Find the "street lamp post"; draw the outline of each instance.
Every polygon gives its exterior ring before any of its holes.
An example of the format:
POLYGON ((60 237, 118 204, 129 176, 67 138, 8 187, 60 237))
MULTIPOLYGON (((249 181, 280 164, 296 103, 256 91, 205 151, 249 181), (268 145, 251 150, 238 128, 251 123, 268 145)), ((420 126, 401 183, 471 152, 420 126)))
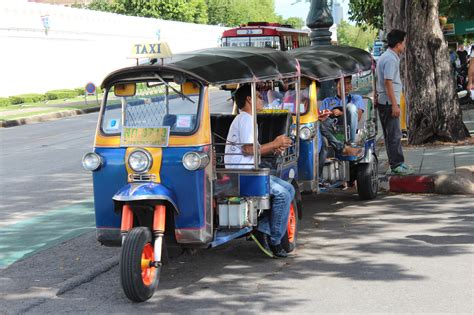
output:
POLYGON ((311 29, 310 38, 312 46, 329 45, 331 44, 331 33, 329 29, 333 24, 333 18, 330 11, 327 0, 311 0, 310 10, 307 17, 306 22, 307 26, 311 29))

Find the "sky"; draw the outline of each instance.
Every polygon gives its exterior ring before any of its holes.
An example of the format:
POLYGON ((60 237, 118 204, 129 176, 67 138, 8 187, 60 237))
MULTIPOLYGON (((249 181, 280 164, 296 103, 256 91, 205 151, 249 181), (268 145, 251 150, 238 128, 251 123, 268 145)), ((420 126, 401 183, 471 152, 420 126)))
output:
MULTIPOLYGON (((275 0, 275 5, 276 13, 283 16, 285 18, 296 16, 294 17, 300 17, 305 21, 309 10, 310 3, 303 0, 301 2, 291 5, 297 1, 295 0, 275 0)), ((338 0, 338 2, 342 4, 344 13, 343 14, 343 18, 348 21, 348 6, 349 0, 338 0)))

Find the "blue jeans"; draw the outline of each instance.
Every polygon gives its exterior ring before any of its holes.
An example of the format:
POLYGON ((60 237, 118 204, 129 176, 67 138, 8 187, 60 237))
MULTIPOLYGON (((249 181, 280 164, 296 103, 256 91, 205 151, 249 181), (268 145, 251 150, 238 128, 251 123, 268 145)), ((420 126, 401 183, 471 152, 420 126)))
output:
POLYGON ((295 194, 295 190, 291 184, 275 176, 270 176, 270 186, 271 194, 273 197, 271 210, 269 215, 262 217, 259 221, 257 230, 270 236, 270 241, 271 245, 279 245, 286 232, 287 228, 290 206, 295 194))
POLYGON ((356 132, 358 125, 358 111, 357 107, 353 104, 349 103, 346 108, 347 114, 347 121, 350 126, 350 138, 348 139, 350 143, 356 142, 355 141, 356 137, 356 132))

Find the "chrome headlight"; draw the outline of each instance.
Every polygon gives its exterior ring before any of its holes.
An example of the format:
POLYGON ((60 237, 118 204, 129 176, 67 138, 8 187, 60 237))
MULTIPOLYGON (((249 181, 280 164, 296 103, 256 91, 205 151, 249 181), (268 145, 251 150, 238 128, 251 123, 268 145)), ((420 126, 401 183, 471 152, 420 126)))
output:
POLYGON ((140 173, 144 173, 148 171, 151 167, 153 162, 152 157, 147 151, 143 150, 135 150, 129 155, 128 160, 128 164, 131 169, 135 172, 140 173))
POLYGON ((312 134, 311 128, 304 126, 300 128, 300 138, 303 140, 307 140, 311 138, 312 134))
POLYGON ((187 152, 183 157, 182 161, 183 165, 187 170, 194 171, 200 169, 202 169, 207 166, 210 160, 209 155, 203 152, 187 152))
POLYGON ((84 169, 89 171, 93 171, 97 170, 101 167, 103 160, 102 162, 102 157, 94 152, 89 152, 84 155, 82 159, 82 164, 84 169))

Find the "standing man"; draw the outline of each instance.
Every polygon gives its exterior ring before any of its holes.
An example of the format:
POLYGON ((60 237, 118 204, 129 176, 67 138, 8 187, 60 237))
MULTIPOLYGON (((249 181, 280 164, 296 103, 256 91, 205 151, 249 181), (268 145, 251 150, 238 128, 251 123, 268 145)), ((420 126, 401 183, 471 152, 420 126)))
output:
POLYGON ((404 157, 401 143, 402 133, 400 129, 400 122, 399 118, 400 114, 400 100, 402 89, 402 83, 400 77, 400 55, 405 51, 405 42, 406 32, 395 29, 388 33, 387 38, 388 48, 378 60, 376 71, 377 77, 378 111, 382 126, 387 154, 390 166, 389 173, 396 175, 409 175, 414 173, 413 169, 404 163, 404 157))

